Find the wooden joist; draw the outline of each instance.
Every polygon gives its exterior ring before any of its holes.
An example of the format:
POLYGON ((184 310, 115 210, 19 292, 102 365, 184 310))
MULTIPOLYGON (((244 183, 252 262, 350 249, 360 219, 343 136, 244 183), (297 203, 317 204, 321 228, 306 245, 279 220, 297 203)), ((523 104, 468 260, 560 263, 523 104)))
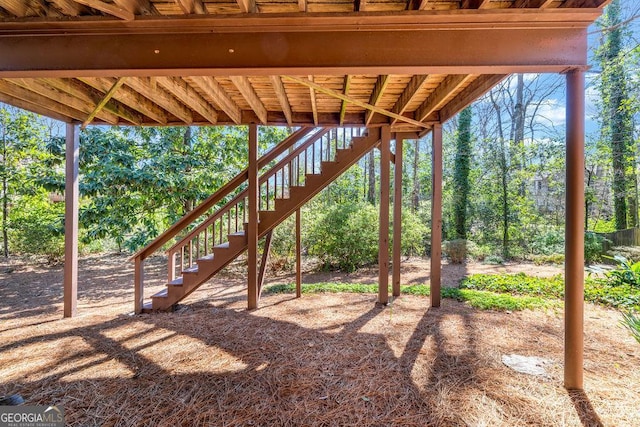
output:
MULTIPOLYGON (((61 103, 84 113, 83 121, 91 113, 95 106, 95 102, 83 100, 51 87, 37 80, 31 79, 5 79, 16 85, 54 101, 61 103)), ((118 124, 118 117, 113 113, 102 111, 96 116, 101 120, 110 124, 118 124)))
MULTIPOLYGON (((340 125, 341 127, 344 123, 344 119, 346 112, 347 102, 346 100, 342 100, 340 112, 340 125)), ((343 93, 348 97, 349 96, 349 92, 351 80, 351 75, 346 75, 348 76, 345 76, 343 93)))
POLYGON ((101 0, 74 0, 76 2, 100 11, 108 15, 114 16, 123 20, 130 21, 135 20, 135 14, 125 8, 120 6, 116 3, 107 3, 101 0))
POLYGON ((207 12, 206 8, 201 0, 174 0, 178 4, 185 14, 206 14, 207 12))
POLYGON ((257 12, 256 5, 256 1, 254 0, 236 0, 240 9, 243 13, 255 13, 257 12))
MULTIPOLYGON (((392 111, 398 115, 402 115, 406 110, 409 104, 414 98, 423 85, 426 81, 428 77, 427 75, 413 75, 407 86, 394 105, 392 111)), ((392 124, 395 124, 397 120, 392 120, 392 124)), ((424 118, 421 118, 420 121, 424 120, 424 118)))
POLYGON ((117 90, 121 87, 124 82, 125 77, 119 77, 113 85, 100 101, 96 105, 89 115, 84 121, 81 127, 83 129, 91 123, 96 115, 100 114, 103 108, 110 100, 115 94, 117 90))
POLYGON ((264 105, 252 86, 248 78, 244 76, 230 76, 230 80, 231 80, 255 113, 261 123, 266 124, 267 122, 267 111, 264 105))
MULTIPOLYGON (((377 79, 374 87, 370 95, 369 104, 377 106, 379 101, 383 94, 390 80, 388 75, 380 75, 377 79)), ((368 125, 370 123, 371 119, 375 113, 373 110, 367 110, 365 113, 365 125, 368 125)))
POLYGON ((431 93, 415 112, 415 118, 422 121, 424 120, 439 107, 441 103, 463 84, 464 84, 474 76, 469 75, 450 75, 431 93))
POLYGON ((285 116, 288 125, 292 127, 292 112, 289 100, 283 84, 282 79, 278 76, 274 76, 270 76, 270 80, 279 102, 283 113, 285 116))
POLYGON ((158 77, 157 80, 158 84, 171 93, 182 102, 188 105, 201 115, 212 124, 216 124, 218 115, 216 110, 201 96, 190 86, 183 80, 179 78, 169 77, 158 77))
MULTIPOLYGON (((317 105, 316 94, 313 86, 308 86, 310 94, 310 99, 311 107, 313 115, 313 123, 317 126, 319 122, 318 121, 318 110, 317 105)), ((307 77, 312 84, 314 81, 314 77, 315 76, 311 75, 307 77)), ((347 97, 346 96, 343 100, 343 101, 347 99, 347 97)))
POLYGON ((514 8, 545 8, 549 7, 554 0, 515 0, 512 6, 514 8))
POLYGON ((190 109, 181 103, 169 93, 163 89, 158 87, 156 79, 144 78, 128 78, 125 83, 128 86, 149 100, 154 102, 165 110, 173 115, 186 124, 190 124, 193 123, 193 117, 190 109))
POLYGON ((191 79, 209 98, 237 124, 241 124, 242 116, 242 111, 226 92, 222 86, 211 76, 192 77, 191 79))
MULTIPOLYGON (((148 117, 152 120, 163 125, 167 123, 167 117, 163 110, 155 104, 143 97, 137 92, 125 86, 117 92, 113 98, 148 117)), ((77 79, 103 93, 107 93, 112 87, 116 80, 112 78, 103 78, 83 77, 77 79)))

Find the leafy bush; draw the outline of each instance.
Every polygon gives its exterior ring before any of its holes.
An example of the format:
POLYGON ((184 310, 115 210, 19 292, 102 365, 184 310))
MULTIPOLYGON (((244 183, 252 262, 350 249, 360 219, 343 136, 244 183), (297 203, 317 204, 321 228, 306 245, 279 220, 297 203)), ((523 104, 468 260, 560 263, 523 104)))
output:
MULTIPOLYGON (((426 254, 427 242, 429 228, 422 222, 418 216, 407 209, 404 209, 402 213, 402 228, 401 251, 404 256, 422 256, 426 254)), ((376 227, 377 231, 380 228, 376 227)), ((389 233, 392 233, 391 228, 389 233)))
POLYGON ((611 286, 618 286, 629 285, 633 287, 640 288, 640 262, 633 262, 622 256, 617 255, 612 258, 613 260, 618 263, 618 267, 612 270, 606 271, 605 274, 611 286))
POLYGON ((493 265, 500 265, 504 264, 504 260, 501 256, 497 255, 490 255, 486 257, 483 259, 484 264, 493 265))
MULTIPOLYGON (((441 290, 442 297, 466 302, 473 307, 484 310, 507 310, 514 311, 548 307, 554 304, 539 297, 511 295, 479 290, 450 288, 446 287, 441 290)), ((302 284, 302 293, 377 293, 379 287, 375 284, 328 283, 327 283, 302 284)), ((295 283, 269 285, 263 292, 270 294, 295 293, 295 283)), ((411 295, 426 296, 430 294, 430 287, 423 285, 402 286, 402 293, 411 295)))
MULTIPOLYGON (((498 293, 507 293, 519 295, 528 295, 560 299, 564 298, 564 280, 561 275, 545 278, 530 276, 523 273, 509 275, 499 275, 477 274, 469 276, 461 281, 460 287, 466 289, 485 290, 498 293)), ((584 292, 586 301, 617 308, 640 310, 640 288, 625 284, 614 286, 610 285, 607 279, 586 278, 584 292)))
POLYGON ((308 251, 310 255, 318 257, 323 264, 324 268, 336 268, 347 271, 353 271, 359 267, 372 264, 377 262, 378 250, 378 210, 373 206, 366 203, 353 203, 336 205, 328 208, 311 227, 308 239, 308 251))
POLYGON ((640 318, 637 314, 630 312, 626 313, 623 313, 622 325, 628 328, 633 337, 640 343, 640 318))
POLYGON ((605 239, 601 236, 593 232, 587 231, 589 232, 585 232, 584 239, 584 255, 585 263, 591 263, 597 261, 601 259, 604 252, 604 245, 605 239))
POLYGON ((47 192, 40 192, 31 196, 23 196, 16 201, 10 213, 10 235, 11 251, 26 254, 45 255, 50 262, 60 261, 64 254, 64 230, 63 226, 64 204, 49 202, 47 192))
POLYGON ((533 255, 549 255, 563 253, 565 241, 564 236, 564 229, 555 228, 546 231, 533 237, 530 242, 530 250, 533 255))
POLYGON ((535 255, 532 259, 535 265, 552 264, 563 264, 565 260, 565 255, 561 253, 556 253, 549 255, 535 255))

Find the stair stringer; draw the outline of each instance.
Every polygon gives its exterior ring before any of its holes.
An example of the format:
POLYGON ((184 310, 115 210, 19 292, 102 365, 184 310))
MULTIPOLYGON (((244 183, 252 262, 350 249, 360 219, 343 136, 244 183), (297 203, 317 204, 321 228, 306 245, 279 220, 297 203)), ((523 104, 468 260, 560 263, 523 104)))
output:
MULTIPOLYGON (((259 212, 259 237, 262 237, 282 222, 298 209, 305 204, 376 146, 380 139, 380 132, 378 128, 369 129, 369 135, 360 137, 354 137, 350 146, 344 149, 338 149, 334 161, 322 161, 320 174, 307 174, 304 186, 294 186, 290 187, 289 197, 276 199, 274 210, 259 212)), ((234 235, 230 235, 228 245, 213 247, 213 256, 209 256, 196 260, 197 268, 184 270, 181 277, 171 283, 167 284, 167 289, 153 296, 151 311, 167 311, 172 309, 175 305, 213 277, 219 271, 233 261, 247 249, 247 235, 241 232, 234 235)), ((148 307, 143 311, 150 311, 148 307)))

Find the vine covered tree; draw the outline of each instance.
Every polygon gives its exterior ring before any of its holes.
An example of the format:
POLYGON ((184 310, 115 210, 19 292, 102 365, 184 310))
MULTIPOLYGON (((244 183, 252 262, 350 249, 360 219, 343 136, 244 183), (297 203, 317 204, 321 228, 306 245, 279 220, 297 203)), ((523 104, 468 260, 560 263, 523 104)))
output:
POLYGON ((455 229, 456 238, 463 239, 467 239, 467 218, 468 200, 470 189, 469 174, 470 170, 471 148, 471 131, 472 111, 471 107, 468 107, 460 113, 458 124, 458 129, 456 141, 456 147, 453 183, 454 187, 453 202, 455 229))

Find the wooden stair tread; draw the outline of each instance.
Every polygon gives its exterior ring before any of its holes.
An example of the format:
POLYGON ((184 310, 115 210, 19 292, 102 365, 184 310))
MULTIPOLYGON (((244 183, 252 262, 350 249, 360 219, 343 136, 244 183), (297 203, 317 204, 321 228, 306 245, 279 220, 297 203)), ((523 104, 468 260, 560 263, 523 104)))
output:
POLYGON ((167 298, 168 296, 168 288, 165 288, 150 297, 153 299, 154 298, 167 298))

